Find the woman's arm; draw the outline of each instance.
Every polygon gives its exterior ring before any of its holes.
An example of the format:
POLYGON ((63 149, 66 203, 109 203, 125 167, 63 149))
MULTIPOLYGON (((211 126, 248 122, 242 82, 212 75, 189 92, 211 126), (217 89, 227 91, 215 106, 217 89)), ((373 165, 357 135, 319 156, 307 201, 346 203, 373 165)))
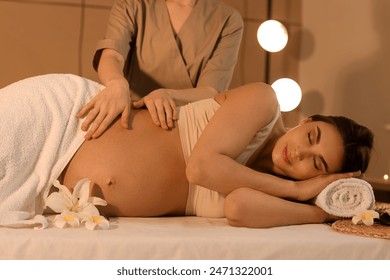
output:
POLYGON ((124 128, 128 128, 128 118, 131 104, 129 86, 128 82, 123 75, 124 59, 122 55, 113 49, 105 49, 102 53, 98 69, 98 72, 101 83, 107 87, 99 93, 79 111, 78 116, 79 117, 87 116, 83 123, 81 128, 85 131, 89 130, 85 137, 87 139, 99 137, 108 127, 119 114, 121 114, 121 123, 124 128))
MULTIPOLYGON (((257 132, 271 121, 277 109, 277 99, 271 87, 265 84, 256 83, 244 86, 230 91, 223 95, 226 97, 198 140, 189 158, 186 170, 187 178, 190 182, 224 194, 228 194, 237 188, 252 188, 273 196, 295 200, 305 201, 317 195, 329 184, 338 179, 359 176, 359 172, 332 174, 321 175, 304 181, 294 181, 285 179, 269 174, 256 171, 234 160, 242 153, 257 132)), ((216 96, 219 100, 221 95, 216 96)))
POLYGON ((256 83, 247 85, 233 90, 226 94, 226 98, 221 105, 203 132, 193 150, 189 158, 186 171, 188 180, 192 183, 226 194, 240 187, 247 187, 259 190, 278 197, 293 198, 293 182, 253 170, 233 160, 238 157, 247 146, 257 132, 271 121, 278 107, 275 94, 271 87, 265 84, 256 83))
POLYGON ((176 107, 180 106, 203 99, 214 97, 218 92, 217 90, 211 87, 196 87, 198 88, 178 89, 166 89, 162 88, 153 91, 143 98, 133 103, 134 108, 141 108, 145 105, 150 113, 152 119, 155 124, 162 127, 164 129, 168 129, 174 127, 174 121, 177 120, 177 114, 176 107))
POLYGON ((247 188, 242 188, 234 191, 227 196, 225 200, 225 214, 230 225, 242 227, 264 228, 300 224, 331 222, 334 218, 316 206, 286 200, 266 194, 262 192, 247 188))

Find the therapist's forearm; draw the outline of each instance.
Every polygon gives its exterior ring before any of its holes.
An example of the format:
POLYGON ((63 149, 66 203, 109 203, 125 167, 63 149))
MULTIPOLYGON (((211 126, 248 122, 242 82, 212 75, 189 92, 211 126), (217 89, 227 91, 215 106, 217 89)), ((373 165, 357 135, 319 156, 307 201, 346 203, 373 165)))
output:
POLYGON ((118 52, 109 49, 105 49, 102 54, 99 65, 98 70, 99 79, 102 84, 107 86, 109 82, 115 81, 128 83, 127 82, 123 74, 124 63, 125 63, 124 59, 118 52))

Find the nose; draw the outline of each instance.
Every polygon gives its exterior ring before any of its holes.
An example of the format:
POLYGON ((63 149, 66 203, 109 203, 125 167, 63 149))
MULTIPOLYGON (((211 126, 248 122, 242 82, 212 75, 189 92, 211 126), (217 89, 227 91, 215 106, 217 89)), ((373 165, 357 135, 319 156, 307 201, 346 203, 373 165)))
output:
POLYGON ((295 152, 294 157, 298 160, 300 161, 306 158, 307 157, 311 156, 313 152, 311 151, 309 147, 299 146, 297 146, 295 150, 295 152))

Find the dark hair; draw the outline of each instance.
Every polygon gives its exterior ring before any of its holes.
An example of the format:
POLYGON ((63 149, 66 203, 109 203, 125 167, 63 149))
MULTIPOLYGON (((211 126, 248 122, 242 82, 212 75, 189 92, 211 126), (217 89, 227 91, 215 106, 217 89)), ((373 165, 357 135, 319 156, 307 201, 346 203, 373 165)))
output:
POLYGON ((343 140, 344 144, 345 154, 342 166, 341 172, 349 172, 360 171, 364 173, 368 166, 371 156, 371 152, 373 147, 374 135, 371 130, 346 117, 340 116, 332 116, 314 115, 310 117, 313 121, 322 121, 334 125, 338 130, 343 140))

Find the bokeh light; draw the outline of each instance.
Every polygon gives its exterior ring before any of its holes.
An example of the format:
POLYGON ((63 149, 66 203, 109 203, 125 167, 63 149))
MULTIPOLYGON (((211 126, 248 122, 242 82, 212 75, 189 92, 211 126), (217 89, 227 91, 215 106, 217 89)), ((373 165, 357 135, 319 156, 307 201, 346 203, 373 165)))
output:
POLYGON ((300 86, 294 80, 287 78, 282 78, 277 80, 271 85, 276 93, 278 101, 279 102, 281 111, 286 112, 293 110, 300 104, 302 97, 302 92, 300 86))
POLYGON ((267 20, 260 25, 257 32, 257 38, 259 43, 264 50, 271 52, 277 52, 283 49, 286 45, 288 41, 288 34, 286 29, 284 25, 278 21, 274 20, 267 20))

